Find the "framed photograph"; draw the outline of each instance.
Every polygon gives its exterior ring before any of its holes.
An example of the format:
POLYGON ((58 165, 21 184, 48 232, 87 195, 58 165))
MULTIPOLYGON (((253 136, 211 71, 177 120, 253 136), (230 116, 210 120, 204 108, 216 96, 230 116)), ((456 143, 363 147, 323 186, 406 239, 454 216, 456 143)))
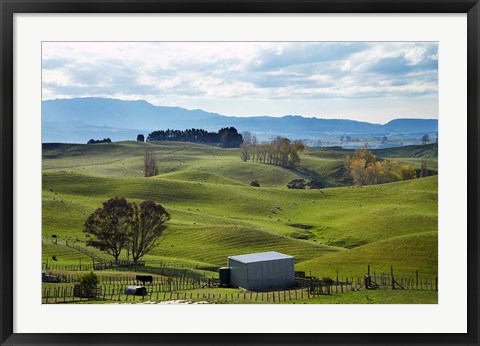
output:
POLYGON ((423 344, 478 345, 478 235, 479 1, 375 1, 249 2, 85 1, 1 1, 1 209, 1 345, 44 344, 161 344, 423 344))

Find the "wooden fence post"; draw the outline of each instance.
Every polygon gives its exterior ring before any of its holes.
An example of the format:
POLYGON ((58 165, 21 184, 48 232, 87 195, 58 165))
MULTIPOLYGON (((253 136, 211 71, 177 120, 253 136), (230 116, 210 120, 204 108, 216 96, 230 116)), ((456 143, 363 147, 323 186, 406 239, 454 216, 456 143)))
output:
POLYGON ((391 281, 392 289, 395 289, 394 278, 393 266, 391 266, 391 281))
POLYGON ((366 289, 368 289, 370 288, 370 265, 368 265, 367 272, 367 277, 368 275, 367 279, 366 284, 367 282, 366 289))

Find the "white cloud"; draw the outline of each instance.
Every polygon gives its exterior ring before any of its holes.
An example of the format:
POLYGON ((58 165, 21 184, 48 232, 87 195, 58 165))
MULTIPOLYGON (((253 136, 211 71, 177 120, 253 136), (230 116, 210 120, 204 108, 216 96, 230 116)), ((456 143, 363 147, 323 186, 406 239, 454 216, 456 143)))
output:
MULTIPOLYGON (((378 100, 392 98, 403 100, 405 106, 397 110, 410 109, 417 103, 425 105, 425 98, 431 99, 430 105, 438 103, 438 82, 436 62, 438 58, 438 48, 436 43, 393 42, 377 43, 357 43, 213 42, 151 42, 142 43, 130 42, 92 43, 70 42, 46 42, 42 46, 43 80, 43 98, 98 96, 128 99, 144 99, 156 104, 201 108, 208 105, 207 111, 221 111, 227 114, 245 115, 247 109, 254 114, 263 113, 268 103, 273 115, 298 114, 297 108, 306 111, 302 104, 313 106, 312 100, 318 99, 325 109, 331 104, 339 105, 338 100, 344 100, 345 113, 351 105, 350 99, 378 100), (285 105, 281 114, 276 111, 279 102, 285 105), (225 107, 228 100, 231 108, 225 107), (281 100, 288 100, 287 105, 281 100)), ((309 115, 321 114, 321 110, 316 102, 315 107, 308 110, 309 115)), ((419 113, 436 114, 438 110, 434 107, 427 113, 425 106, 419 107, 419 113)), ((367 102, 362 106, 375 108, 367 102)))
POLYGON ((412 65, 416 65, 424 60, 424 56, 427 51, 425 47, 417 46, 418 47, 414 47, 406 49, 404 55, 405 59, 412 65))

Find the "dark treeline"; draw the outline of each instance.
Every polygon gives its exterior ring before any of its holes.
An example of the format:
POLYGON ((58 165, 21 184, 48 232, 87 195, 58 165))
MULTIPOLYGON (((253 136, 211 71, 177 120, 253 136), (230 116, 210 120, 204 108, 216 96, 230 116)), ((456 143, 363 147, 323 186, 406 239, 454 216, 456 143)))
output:
POLYGON ((105 143, 111 143, 111 139, 109 138, 103 138, 105 139, 97 140, 91 139, 86 143, 88 144, 105 143))
POLYGON ((245 161, 251 160, 258 163, 271 164, 287 168, 295 168, 300 162, 299 152, 303 151, 305 148, 305 144, 301 141, 297 140, 292 142, 287 138, 279 136, 270 142, 258 143, 255 135, 248 133, 244 133, 244 140, 240 147, 241 149, 240 155, 242 160, 245 161))
POLYGON ((225 148, 238 148, 242 142, 243 138, 234 127, 230 127, 226 128, 222 128, 219 132, 211 132, 201 129, 188 129, 183 131, 179 130, 170 130, 172 129, 154 131, 147 136, 147 141, 171 141, 186 142, 202 144, 217 144, 225 148))
POLYGON ((209 132, 205 130, 201 129, 196 129, 192 128, 184 131, 171 129, 154 131, 147 136, 147 141, 172 141, 187 142, 207 144, 211 144, 220 143, 220 137, 218 133, 214 132, 209 132))

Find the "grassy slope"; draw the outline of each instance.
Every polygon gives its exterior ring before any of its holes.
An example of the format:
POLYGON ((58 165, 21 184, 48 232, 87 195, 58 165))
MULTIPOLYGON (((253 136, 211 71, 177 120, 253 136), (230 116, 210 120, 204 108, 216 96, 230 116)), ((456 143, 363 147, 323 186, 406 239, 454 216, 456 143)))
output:
MULTIPOLYGON (((82 225, 87 216, 104 201, 118 194, 137 201, 151 198, 165 205, 173 217, 162 244, 146 259, 171 259, 219 265, 225 265, 227 255, 259 251, 276 250, 294 255, 298 263, 305 261, 300 268, 326 271, 326 264, 315 260, 329 257, 346 259, 332 262, 339 266, 345 264, 352 268, 357 260, 363 272, 365 263, 373 259, 366 253, 357 252, 363 248, 377 244, 380 254, 384 245, 380 240, 400 239, 405 235, 427 233, 433 243, 437 228, 437 177, 430 177, 411 181, 367 187, 293 191, 285 187, 287 182, 302 175, 273 166, 241 162, 236 149, 224 149, 187 143, 138 143, 131 142, 93 145, 52 145, 44 147, 43 174, 43 236, 55 234, 61 237, 83 240, 82 225), (145 147, 152 148, 159 160, 160 175, 153 178, 142 178, 143 155, 145 147), (254 189, 247 184, 258 179, 263 187, 254 189)), ((308 149, 303 160, 305 166, 323 176, 331 173, 342 164, 344 153, 327 149, 308 149)), ((423 265, 424 257, 419 255, 417 263, 405 263, 405 270, 423 265)), ((418 252, 430 253, 431 245, 428 241, 418 252)), ((436 272, 436 263, 427 262, 428 271, 436 272)), ((400 253, 394 245, 392 251, 400 253)))
POLYGON ((42 259, 44 263, 47 259, 50 264, 56 264, 56 262, 63 264, 73 264, 78 265, 81 260, 83 264, 91 264, 91 258, 80 252, 65 246, 53 244, 46 244, 42 246, 42 259), (53 260, 53 256, 55 256, 57 261, 53 260))
POLYGON ((418 146, 414 145, 394 148, 382 149, 378 149, 373 151, 379 158, 386 159, 395 160, 401 163, 412 165, 416 169, 420 169, 422 160, 427 160, 428 169, 433 172, 437 172, 438 168, 438 145, 434 143, 426 145, 418 146))
POLYGON ((312 275, 329 276, 335 278, 337 269, 341 277, 352 277, 367 272, 367 265, 371 264, 371 272, 382 273, 390 273, 390 265, 396 269, 400 269, 403 275, 415 275, 415 271, 419 269, 419 274, 423 277, 427 277, 431 278, 437 276, 438 256, 438 237, 437 232, 425 232, 423 233, 417 233, 401 236, 379 241, 344 252, 340 253, 330 254, 318 258, 303 262, 298 265, 298 269, 312 271, 312 275))

